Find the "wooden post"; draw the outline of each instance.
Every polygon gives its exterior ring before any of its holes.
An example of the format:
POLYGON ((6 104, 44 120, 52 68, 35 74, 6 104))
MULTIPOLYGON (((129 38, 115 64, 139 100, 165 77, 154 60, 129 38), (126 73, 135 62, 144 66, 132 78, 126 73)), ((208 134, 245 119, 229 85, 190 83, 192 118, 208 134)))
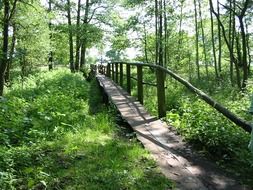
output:
POLYGON ((120 63, 120 85, 122 88, 123 84, 123 63, 120 63))
POLYGON ((130 65, 128 64, 126 64, 126 68, 127 82, 127 91, 131 96, 131 72, 130 65))
POLYGON ((112 64, 112 79, 114 82, 115 78, 114 65, 114 63, 112 63, 112 64))
POLYGON ((138 99, 141 104, 143 104, 143 76, 142 65, 138 65, 137 68, 137 87, 138 99))
POLYGON ((107 72, 106 70, 107 77, 109 77, 110 79, 111 75, 111 70, 110 72, 111 68, 111 66, 108 62, 107 67, 107 72))
POLYGON ((162 69, 157 68, 156 70, 157 86, 157 91, 158 107, 158 114, 159 118, 165 117, 166 116, 166 112, 165 97, 165 89, 164 85, 165 81, 164 78, 165 80, 165 75, 164 71, 160 70, 162 69))
POLYGON ((119 74, 118 69, 118 63, 115 63, 115 73, 116 77, 115 75, 116 79, 116 83, 120 82, 118 80, 118 72, 119 74))

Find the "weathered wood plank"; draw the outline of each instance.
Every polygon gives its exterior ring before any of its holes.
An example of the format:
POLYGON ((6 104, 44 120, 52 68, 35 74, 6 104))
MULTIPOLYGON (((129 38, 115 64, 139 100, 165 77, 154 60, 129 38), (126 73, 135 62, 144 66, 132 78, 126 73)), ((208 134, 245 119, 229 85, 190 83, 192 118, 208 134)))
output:
POLYGON ((123 64, 122 63, 118 63, 120 64, 120 84, 119 82, 120 86, 123 86, 123 64))
POLYGON ((137 91, 138 99, 141 104, 143 104, 143 70, 141 65, 138 65, 137 68, 137 91))
POLYGON ((161 70, 157 69, 156 71, 157 87, 157 92, 158 108, 158 114, 159 118, 165 117, 166 116, 166 112, 165 97, 165 73, 161 70))
POLYGON ((131 126, 136 133, 138 138, 142 143, 152 154, 165 176, 175 181, 177 185, 177 189, 192 190, 202 190, 215 189, 220 190, 224 189, 237 190, 246 190, 247 188, 240 185, 233 179, 225 175, 217 166, 203 158, 194 152, 189 145, 184 142, 181 137, 176 134, 172 127, 169 126, 165 123, 149 114, 142 105, 111 80, 103 75, 98 75, 97 78, 101 87, 103 87, 106 93, 113 104, 115 104, 121 115, 131 126))
POLYGON ((126 69, 127 83, 127 91, 131 96, 131 69, 130 65, 126 65, 126 69))

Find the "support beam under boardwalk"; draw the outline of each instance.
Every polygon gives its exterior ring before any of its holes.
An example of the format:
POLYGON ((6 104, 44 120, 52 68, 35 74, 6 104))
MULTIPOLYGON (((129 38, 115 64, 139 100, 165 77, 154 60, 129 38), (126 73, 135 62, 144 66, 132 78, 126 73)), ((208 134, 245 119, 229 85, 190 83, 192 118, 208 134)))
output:
POLYGON ((182 141, 182 137, 178 136, 173 128, 155 117, 151 116, 140 103, 133 98, 125 91, 111 80, 103 75, 98 75, 97 79, 100 85, 104 90, 113 104, 115 104, 123 119, 125 119, 137 134, 137 137, 150 152, 154 157, 165 176, 175 181, 177 188, 175 189, 186 190, 226 190, 224 189, 233 190, 245 190, 250 189, 240 185, 233 179, 229 177, 213 163, 207 160, 196 153, 192 149, 189 145, 182 141))

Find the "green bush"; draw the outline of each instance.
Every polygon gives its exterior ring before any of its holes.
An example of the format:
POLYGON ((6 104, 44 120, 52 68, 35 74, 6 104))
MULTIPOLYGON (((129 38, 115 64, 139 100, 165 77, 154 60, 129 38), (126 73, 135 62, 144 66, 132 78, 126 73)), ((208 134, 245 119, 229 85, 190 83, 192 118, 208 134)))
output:
POLYGON ((247 145, 249 137, 246 133, 236 126, 231 122, 208 105, 203 102, 199 100, 192 102, 188 99, 183 99, 180 109, 181 116, 180 117, 180 125, 178 125, 179 131, 184 135, 187 140, 204 149, 211 153, 211 154, 219 157, 224 156, 231 158, 237 155, 238 150, 243 150, 247 145), (240 141, 237 140, 240 139, 240 141))
POLYGON ((0 141, 0 189, 6 190, 23 189, 136 189, 151 189, 155 186, 159 189, 168 189, 174 185, 160 173, 154 165, 154 161, 150 159, 148 153, 133 139, 124 138, 118 134, 118 130, 115 123, 115 110, 105 108, 102 103, 102 97, 96 81, 86 82, 80 74, 72 74, 68 71, 64 70, 58 70, 45 73, 39 73, 26 79, 23 83, 16 83, 9 89, 5 97, 0 100, 0 141))

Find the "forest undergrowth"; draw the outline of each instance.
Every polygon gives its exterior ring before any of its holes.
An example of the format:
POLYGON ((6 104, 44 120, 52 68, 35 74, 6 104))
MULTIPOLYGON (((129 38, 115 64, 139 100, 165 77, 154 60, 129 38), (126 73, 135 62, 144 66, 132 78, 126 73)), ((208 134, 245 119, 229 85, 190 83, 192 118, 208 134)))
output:
MULTIPOLYGON (((250 141, 250 134, 247 133, 230 121, 188 90, 183 85, 168 77, 166 83, 166 105, 167 115, 165 119, 168 123, 176 128, 179 134, 181 134, 185 140, 194 146, 198 152, 208 157, 214 161, 220 166, 232 174, 243 183, 253 187, 253 180, 251 176, 253 175, 253 153, 247 148, 250 141)), ((252 85, 248 85, 248 87, 243 93, 230 86, 229 82, 224 82, 219 84, 209 79, 203 79, 202 82, 191 81, 196 86, 201 89, 241 118, 251 122, 252 117, 249 113, 250 102, 253 90, 252 89, 252 85)), ((152 114, 157 115, 157 108, 156 87, 148 87, 144 86, 144 102, 145 106, 152 114)), ((150 82, 155 81, 154 74, 150 71, 145 71, 144 80, 150 82)), ((137 95, 136 88, 133 89, 133 94, 137 95)))
POLYGON ((18 80, 9 88, 5 96, 0 100, 0 186, 2 190, 23 189, 75 189, 89 190, 106 189, 110 190, 127 189, 153 189, 154 186, 158 189, 173 189, 173 183, 164 177, 158 169, 155 162, 148 153, 133 136, 122 132, 116 122, 116 116, 117 114, 113 108, 103 105, 99 89, 96 80, 90 83, 86 82, 80 74, 72 74, 66 70, 63 69, 50 72, 43 72, 32 75, 25 79, 23 83, 18 80))

